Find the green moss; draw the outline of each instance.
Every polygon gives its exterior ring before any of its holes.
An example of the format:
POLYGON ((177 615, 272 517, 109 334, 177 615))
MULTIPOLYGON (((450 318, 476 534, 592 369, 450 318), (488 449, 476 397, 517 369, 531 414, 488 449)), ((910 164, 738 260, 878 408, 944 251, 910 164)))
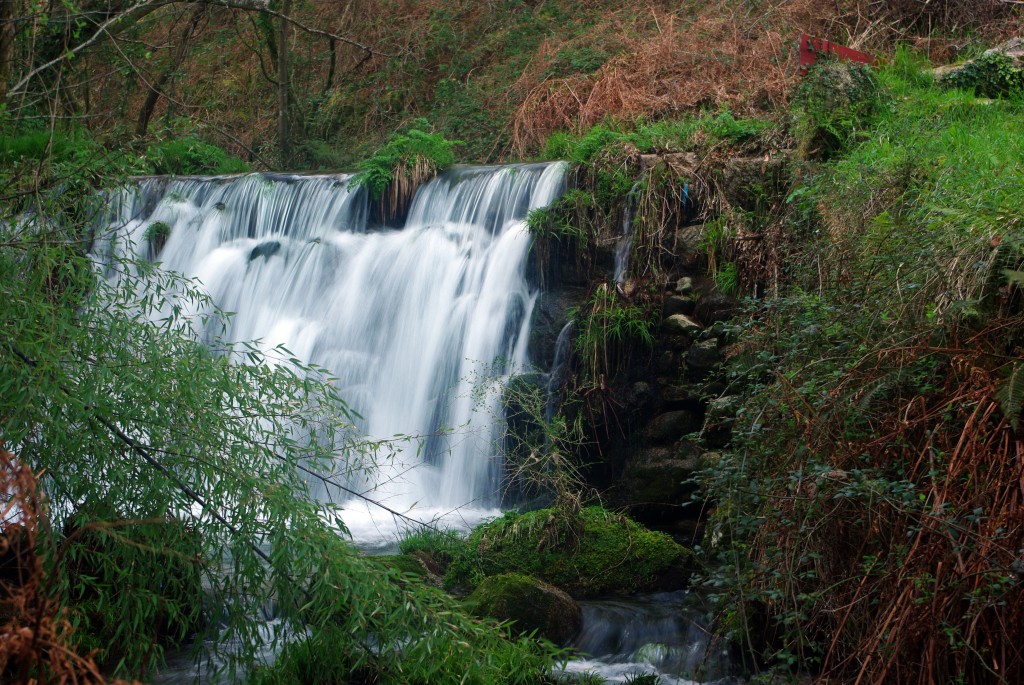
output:
POLYGON ((570 518, 551 509, 540 510, 524 514, 510 513, 474 530, 467 541, 472 557, 453 564, 446 579, 450 583, 474 584, 482 577, 514 572, 530 575, 563 589, 575 596, 588 597, 606 594, 626 594, 684 585, 691 571, 693 554, 664 534, 648 530, 624 516, 611 513, 598 507, 589 507, 570 518))
POLYGON ((375 557, 377 561, 389 569, 399 572, 401 574, 415 576, 422 578, 428 578, 428 573, 423 562, 414 554, 403 554, 375 557))
POLYGON ((517 630, 528 633, 534 631, 556 643, 567 643, 581 627, 581 614, 579 606, 563 592, 534 578, 516 573, 509 573, 486 578, 466 600, 473 612, 480 616, 512 621, 517 630))

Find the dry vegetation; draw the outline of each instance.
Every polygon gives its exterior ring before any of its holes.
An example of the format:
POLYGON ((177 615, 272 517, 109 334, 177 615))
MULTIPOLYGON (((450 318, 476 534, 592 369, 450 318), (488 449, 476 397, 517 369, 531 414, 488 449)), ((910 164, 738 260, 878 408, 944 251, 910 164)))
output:
MULTIPOLYGON (((909 39, 938 61, 955 58, 959 50, 1021 29, 1012 4, 997 0, 968 1, 780 0, 741 3, 725 1, 677 3, 650 1, 640 5, 619 0, 484 3, 395 0, 377 3, 305 2, 295 9, 300 23, 371 46, 374 52, 296 29, 292 39, 296 99, 293 106, 300 132, 315 148, 334 150, 333 159, 349 162, 416 117, 426 116, 453 139, 479 136, 462 155, 482 162, 537 155, 546 136, 556 130, 580 131, 606 119, 658 119, 696 110, 726 106, 739 113, 768 112, 784 104, 793 79, 796 38, 804 31, 866 50, 889 50, 896 40, 909 39)), ((69 108, 96 130, 114 132, 137 120, 151 85, 167 75, 151 131, 160 135, 198 126, 206 138, 254 162, 273 162, 276 115, 272 21, 237 10, 209 6, 190 34, 191 7, 172 5, 145 18, 138 33, 84 55, 87 68, 65 73, 69 108)))
POLYGON ((124 681, 106 679, 90 654, 79 654, 73 638, 74 628, 55 593, 55 579, 44 574, 39 526, 44 525, 45 514, 34 474, 10 453, 0 450, 0 681, 13 683, 48 682, 76 685, 115 685, 124 681))

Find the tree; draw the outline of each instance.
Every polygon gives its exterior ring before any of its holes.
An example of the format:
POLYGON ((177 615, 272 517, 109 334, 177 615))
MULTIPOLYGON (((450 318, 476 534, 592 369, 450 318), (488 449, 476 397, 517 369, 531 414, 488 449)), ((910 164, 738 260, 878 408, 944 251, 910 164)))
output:
MULTIPOLYGON (((12 0, 0 6, 0 101, 19 119, 27 115, 53 122, 52 115, 62 108, 61 119, 88 119, 89 99, 102 76, 93 73, 99 63, 120 71, 143 86, 144 98, 134 115, 136 134, 145 137, 151 119, 161 98, 198 117, 202 109, 174 98, 167 88, 196 43, 203 17, 217 16, 226 27, 233 23, 232 16, 259 16, 261 28, 275 21, 277 26, 264 36, 275 74, 264 73, 277 92, 278 166, 288 166, 293 158, 296 102, 292 84, 292 36, 294 29, 328 44, 332 60, 329 81, 333 82, 337 44, 347 44, 365 59, 380 54, 373 47, 304 22, 294 16, 291 0, 120 0, 111 2, 92 0, 51 4, 37 15, 28 15, 12 0), (185 16, 184 27, 166 44, 168 56, 159 71, 147 69, 150 58, 161 49, 148 43, 146 31, 156 27, 155 36, 162 36, 161 23, 174 27, 179 15, 185 16), (83 67, 79 66, 91 52, 102 56, 83 67)), ((226 131, 218 132, 257 159, 256 152, 226 131)), ((117 103, 122 117, 132 109, 130 96, 117 103)), ((242 43, 241 29, 234 28, 242 43)))

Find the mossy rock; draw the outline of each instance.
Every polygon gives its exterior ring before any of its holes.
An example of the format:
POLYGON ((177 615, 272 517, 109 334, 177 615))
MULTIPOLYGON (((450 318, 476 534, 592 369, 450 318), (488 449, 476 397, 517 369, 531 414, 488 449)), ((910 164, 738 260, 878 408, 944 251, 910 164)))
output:
POLYGON ((871 120, 880 109, 882 94, 877 81, 870 69, 864 65, 833 61, 823 61, 814 66, 803 80, 794 99, 794 110, 796 117, 794 132, 798 142, 798 156, 805 159, 827 160, 839 156, 849 148, 857 131, 867 128, 871 120))
POLYGON ((516 573, 509 573, 486 578, 467 599, 472 611, 479 616, 490 617, 505 621, 513 621, 516 629, 523 632, 533 631, 557 644, 566 644, 575 636, 582 624, 581 608, 570 596, 560 589, 531 577, 516 573))
POLYGON ((420 558, 413 554, 398 554, 396 555, 385 555, 377 557, 375 560, 387 568, 398 572, 402 574, 416 576, 425 580, 430 580, 430 573, 420 558))
POLYGON ((599 507, 589 507, 572 516, 548 508, 523 514, 509 513, 474 530, 467 541, 474 565, 454 565, 446 579, 449 584, 474 584, 473 574, 486 577, 515 572, 529 575, 561 588, 575 597, 591 597, 610 594, 628 594, 647 591, 679 589, 685 586, 694 565, 694 553, 674 542, 668 535, 649 530, 625 516, 609 512, 599 507))

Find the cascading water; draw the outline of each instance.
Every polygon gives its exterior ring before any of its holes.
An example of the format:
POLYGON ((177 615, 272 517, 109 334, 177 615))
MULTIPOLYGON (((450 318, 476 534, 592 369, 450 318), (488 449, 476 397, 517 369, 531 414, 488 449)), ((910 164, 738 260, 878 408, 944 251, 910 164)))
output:
POLYGON ((634 234, 633 221, 636 207, 637 195, 640 189, 639 182, 631 188, 628 195, 622 223, 622 234, 616 245, 613 279, 617 286, 621 287, 625 283, 634 234))
MULTIPOLYGON (((299 358, 326 368, 337 377, 341 394, 362 417, 358 428, 370 437, 418 436, 400 444, 380 467, 349 477, 348 486, 419 520, 448 517, 449 525, 467 525, 495 512, 500 465, 493 449, 500 401, 494 382, 526 367, 529 324, 536 294, 523 276, 530 239, 524 223, 529 210, 550 204, 564 190, 565 164, 454 169, 419 189, 401 231, 369 227, 366 193, 349 189, 346 175, 302 176, 258 174, 229 178, 146 179, 125 192, 116 206, 112 241, 100 246, 100 250, 132 250, 143 259, 157 256, 145 232, 157 223, 171 228, 158 256, 164 268, 198 278, 217 306, 232 313, 224 339, 236 342, 258 340, 266 350, 282 344, 299 358)), ((366 546, 393 543, 396 523, 360 500, 350 500, 341 516, 357 541, 366 546)))
POLYGON ((572 645, 585 656, 566 663, 565 671, 572 674, 595 673, 610 684, 628 682, 639 673, 658 674, 662 685, 695 685, 698 681, 710 685, 740 685, 743 681, 730 675, 733 665, 726 649, 713 638, 707 628, 709 617, 696 598, 685 591, 624 598, 582 602, 583 628, 572 645))

